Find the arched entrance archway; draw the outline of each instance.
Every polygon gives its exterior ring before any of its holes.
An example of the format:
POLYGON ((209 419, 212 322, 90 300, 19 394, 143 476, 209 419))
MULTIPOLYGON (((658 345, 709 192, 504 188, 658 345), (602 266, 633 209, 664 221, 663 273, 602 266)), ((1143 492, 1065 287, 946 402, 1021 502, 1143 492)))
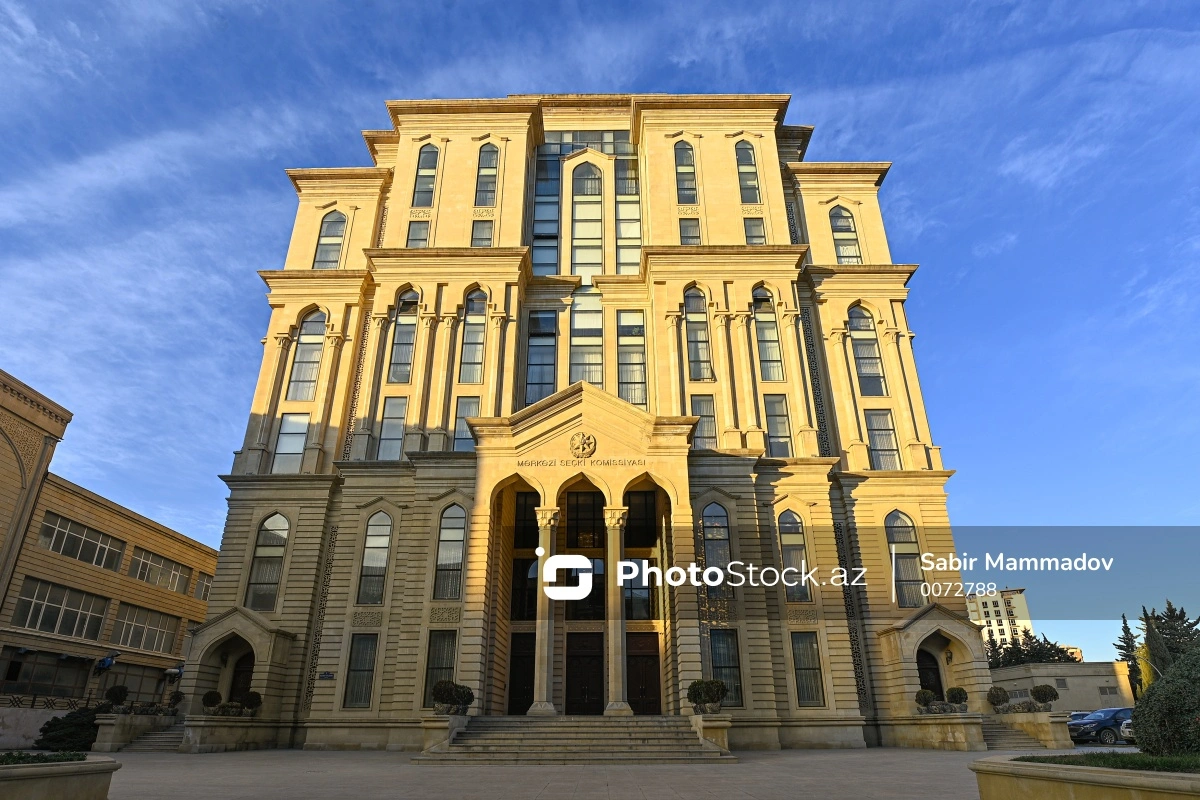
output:
POLYGON ((233 702, 243 702, 247 693, 251 691, 255 662, 255 656, 252 650, 242 655, 234 664, 232 668, 229 687, 228 699, 233 702))
POLYGON ((916 657, 918 671, 919 683, 921 690, 928 690, 933 692, 937 700, 941 701, 945 700, 941 673, 937 657, 925 650, 917 650, 916 657))

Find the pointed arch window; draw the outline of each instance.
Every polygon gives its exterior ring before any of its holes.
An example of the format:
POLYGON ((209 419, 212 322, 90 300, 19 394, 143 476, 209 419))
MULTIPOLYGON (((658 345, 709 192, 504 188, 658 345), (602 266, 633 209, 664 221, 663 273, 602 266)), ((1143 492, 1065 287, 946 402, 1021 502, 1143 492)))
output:
POLYGON ((467 295, 463 322, 459 382, 475 384, 482 383, 486 324, 486 294, 481 290, 476 289, 467 295))
POLYGON ((684 294, 685 330, 690 379, 694 381, 706 381, 714 379, 711 361, 709 330, 705 294, 699 289, 694 287, 687 290, 684 294))
POLYGON ((599 169, 594 164, 584 163, 575 168, 572 174, 572 274, 582 276, 584 285, 590 285, 592 276, 603 272, 603 250, 602 177, 599 169))
POLYGON ((753 314, 759 359, 761 381, 783 381, 784 377, 779 332, 772 294, 766 288, 760 287, 753 291, 753 314))
POLYGON ((289 534, 289 523, 282 515, 276 513, 271 515, 260 524, 257 534, 244 605, 248 609, 258 611, 274 611, 277 601, 278 589, 282 574, 282 566, 289 534))
POLYGON ((591 287, 576 289, 572 303, 570 329, 569 383, 585 381, 602 388, 604 381, 603 358, 603 330, 601 297, 598 290, 591 287))
POLYGON ((383 604, 385 581, 392 529, 392 518, 384 512, 380 511, 372 515, 368 521, 359 580, 357 604, 383 604))
POLYGON ((499 150, 494 144, 485 144, 480 148, 477 172, 477 181, 474 206, 481 207, 494 207, 496 203, 498 164, 499 150))
POLYGON ((796 570, 790 579, 798 585, 785 587, 786 602, 811 602, 810 586, 799 581, 796 573, 803 574, 806 570, 806 546, 803 522, 795 512, 787 510, 780 515, 778 521, 784 567, 796 570))
MULTIPOLYGON (((729 519, 726 509, 718 503, 710 503, 704 509, 702 515, 702 526, 706 569, 713 567, 723 570, 727 569, 731 560, 729 519)), ((720 586, 708 586, 707 590, 709 598, 729 598, 733 596, 733 589, 724 584, 720 586)))
POLYGON ((312 401, 315 395, 326 326, 326 315, 320 311, 314 311, 306 316, 300 324, 286 398, 290 401, 312 401))
POLYGON ((419 149, 412 205, 415 208, 432 206, 438 164, 439 152, 438 148, 430 143, 419 149))
POLYGON ((927 604, 921 590, 924 581, 923 572, 920 561, 920 551, 916 527, 910 518, 898 510, 894 510, 885 517, 885 529, 894 564, 895 599, 901 608, 916 608, 927 604))
POLYGON ((321 222, 317 247, 312 267, 314 269, 336 269, 339 265, 346 223, 346 216, 339 211, 335 210, 325 215, 321 222))
POLYGON ((761 202, 757 169, 753 145, 743 140, 736 144, 735 151, 738 173, 741 202, 747 204, 757 204, 761 202))
POLYGON ((697 187, 694 151, 691 145, 684 141, 675 143, 674 151, 676 174, 677 204, 697 204, 697 187))
POLYGON ((830 219, 836 254, 837 264, 863 264, 855 221, 853 215, 845 208, 839 205, 830 210, 830 219))
POLYGON ((419 297, 415 291, 409 290, 400 295, 396 310, 391 359, 388 375, 388 383, 410 383, 411 375, 417 324, 419 297))
POLYGON ((433 596, 433 600, 458 600, 461 596, 463 555, 466 523, 465 510, 460 506, 455 504, 448 507, 441 515, 437 553, 437 560, 433 596))
POLYGON ((872 397, 887 396, 887 389, 875 324, 872 315, 859 305, 849 309, 848 327, 860 392, 861 396, 872 397))

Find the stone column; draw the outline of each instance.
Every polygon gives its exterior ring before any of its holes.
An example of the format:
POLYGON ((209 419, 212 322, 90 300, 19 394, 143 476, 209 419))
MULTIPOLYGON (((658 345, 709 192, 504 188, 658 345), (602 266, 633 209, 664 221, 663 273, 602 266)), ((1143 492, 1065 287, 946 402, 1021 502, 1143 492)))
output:
POLYGON ((428 392, 431 381, 431 374, 436 333, 437 314, 422 313, 419 318, 419 327, 414 346, 414 360, 410 376, 412 388, 407 413, 404 448, 404 453, 428 450, 428 392), (414 424, 407 424, 411 420, 414 424))
POLYGON ((626 507, 606 507, 604 511, 607 541, 605 570, 606 574, 606 616, 608 676, 607 693, 608 702, 604 714, 611 716, 623 716, 634 714, 627 701, 626 658, 626 643, 624 613, 623 590, 618 577, 617 563, 623 556, 622 538, 628 512, 626 507))
POLYGON ((427 436, 429 451, 445 451, 454 434, 447 427, 453 425, 453 419, 447 420, 455 411, 449 407, 449 401, 457 375, 453 368, 457 362, 454 356, 455 334, 459 321, 458 315, 446 314, 441 317, 437 329, 437 339, 433 364, 433 373, 427 401, 428 413, 427 436))
POLYGON ((793 433, 795 441, 796 455, 800 457, 819 457, 819 446, 815 424, 815 414, 810 405, 804 379, 807 369, 798 345, 797 323, 799 319, 799 312, 792 310, 780 310, 782 322, 780 338, 783 348, 786 382, 791 408, 793 433))
POLYGON ((540 715, 549 716, 558 715, 553 703, 554 629, 554 608, 543 590, 543 571, 546 562, 554 553, 560 511, 558 507, 537 507, 536 512, 539 526, 538 575, 536 601, 537 616, 535 632, 534 700, 526 715, 540 715))
POLYGON ((689 413, 683 393, 683 386, 676 383, 681 380, 680 373, 679 334, 681 314, 677 311, 668 311, 666 315, 667 324, 666 329, 668 337, 669 371, 664 382, 660 378, 659 385, 659 397, 667 397, 666 414, 672 416, 685 415, 689 413))
POLYGON ((729 349, 730 342, 727 330, 730 316, 730 312, 714 312, 712 316, 715 326, 716 337, 710 336, 710 356, 716 380, 714 391, 716 395, 714 402, 718 426, 718 447, 738 449, 743 447, 741 432, 737 427, 734 395, 736 384, 729 349))
MULTIPOLYGON (((304 450, 301 472, 307 474, 319 472, 323 467, 322 458, 325 454, 324 444, 329 426, 335 391, 346 388, 338 386, 338 379, 341 368, 340 358, 342 349, 348 337, 336 329, 334 322, 327 322, 327 329, 324 339, 321 364, 318 375, 316 406, 310 420, 307 444, 304 450)), ((358 319, 352 318, 356 328, 358 319)))
POLYGON ((368 338, 363 351, 363 364, 358 405, 353 422, 351 453, 350 460, 355 461, 367 460, 371 453, 371 440, 374 432, 375 412, 380 387, 382 383, 381 369, 386 369, 382 357, 382 351, 386 343, 390 319, 387 313, 372 315, 372 323, 368 329, 368 338))
POLYGON ((500 341, 502 332, 507 319, 507 314, 501 311, 492 311, 488 314, 486 332, 484 370, 484 382, 480 406, 480 416, 494 416, 498 414, 499 383, 502 374, 500 366, 500 341))
POLYGON ((732 363, 734 374, 743 376, 738 385, 738 403, 740 407, 739 421, 746 437, 745 447, 752 450, 766 452, 766 437, 759 414, 753 379, 755 372, 755 366, 751 356, 751 343, 749 329, 751 314, 743 311, 730 314, 733 320, 732 363))

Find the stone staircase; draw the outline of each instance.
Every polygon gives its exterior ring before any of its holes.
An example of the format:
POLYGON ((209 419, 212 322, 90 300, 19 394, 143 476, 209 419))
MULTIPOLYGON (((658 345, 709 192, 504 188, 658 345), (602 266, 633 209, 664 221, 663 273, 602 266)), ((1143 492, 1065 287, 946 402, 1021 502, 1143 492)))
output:
POLYGON ((183 741, 184 735, 184 725, 181 721, 168 728, 149 731, 128 744, 121 748, 121 752, 166 752, 177 753, 183 741))
POLYGON ((687 717, 667 716, 642 716, 624 717, 578 716, 535 717, 525 716, 482 716, 470 718, 465 729, 459 731, 451 743, 414 757, 413 763, 425 765, 461 764, 502 765, 555 764, 675 764, 732 763, 738 760, 709 742, 702 742, 687 717))
POLYGON ((1011 728, 984 714, 982 721, 982 734, 988 750, 1012 751, 1017 750, 1042 750, 1046 748, 1038 740, 1017 729, 1011 728))

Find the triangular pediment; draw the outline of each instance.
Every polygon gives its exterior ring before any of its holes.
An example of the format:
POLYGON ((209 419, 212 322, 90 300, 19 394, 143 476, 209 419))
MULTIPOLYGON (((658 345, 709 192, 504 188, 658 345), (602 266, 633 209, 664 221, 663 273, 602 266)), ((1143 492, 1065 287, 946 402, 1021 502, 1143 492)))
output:
POLYGON ((228 631, 245 630, 244 626, 248 625, 270 635, 282 635, 288 638, 295 638, 295 634, 273 625, 263 616, 240 606, 235 606, 206 621, 203 625, 196 629, 196 634, 203 632, 209 637, 222 634, 228 631))
POLYGON ((957 613, 939 603, 931 603, 918 609, 896 624, 881 631, 880 635, 889 631, 903 631, 922 621, 933 622, 944 622, 956 625, 965 623, 973 628, 977 627, 969 617, 957 613))

